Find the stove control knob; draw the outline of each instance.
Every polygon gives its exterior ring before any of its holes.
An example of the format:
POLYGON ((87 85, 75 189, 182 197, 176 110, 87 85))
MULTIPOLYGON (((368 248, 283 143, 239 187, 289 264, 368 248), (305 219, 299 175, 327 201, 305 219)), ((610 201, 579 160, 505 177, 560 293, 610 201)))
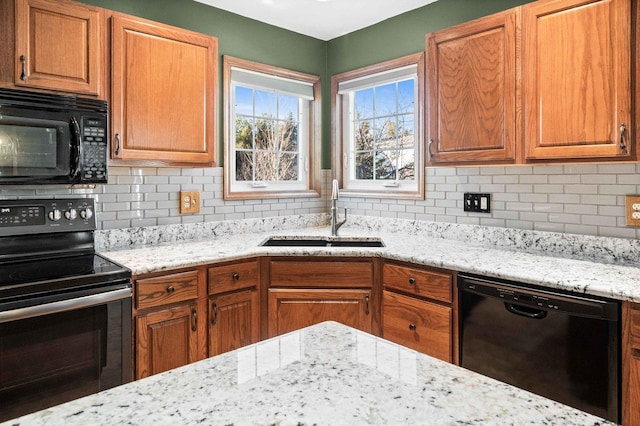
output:
POLYGON ((48 213, 48 215, 49 219, 55 222, 55 221, 59 221, 62 217, 62 215, 61 211, 57 209, 54 209, 48 213))
POLYGON ((83 219, 87 220, 92 218, 93 216, 93 212, 90 208, 86 208, 86 209, 80 211, 80 215, 83 219))
POLYGON ((77 210, 72 208, 73 209, 66 210, 64 214, 66 219, 69 220, 75 220, 77 217, 77 210))

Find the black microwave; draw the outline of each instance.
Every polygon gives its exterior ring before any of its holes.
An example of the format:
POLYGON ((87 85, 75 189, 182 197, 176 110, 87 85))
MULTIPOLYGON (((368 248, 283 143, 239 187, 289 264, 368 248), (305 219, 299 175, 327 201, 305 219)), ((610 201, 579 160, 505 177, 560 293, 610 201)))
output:
POLYGON ((86 184, 107 183, 108 139, 108 105, 106 101, 69 96, 39 93, 9 89, 0 89, 0 185, 86 184))

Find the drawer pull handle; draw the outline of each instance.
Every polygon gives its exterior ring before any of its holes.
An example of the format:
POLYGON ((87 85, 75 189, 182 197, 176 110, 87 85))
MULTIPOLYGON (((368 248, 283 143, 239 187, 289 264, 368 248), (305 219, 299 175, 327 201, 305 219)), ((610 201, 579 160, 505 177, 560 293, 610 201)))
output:
POLYGON ((196 309, 192 309, 192 318, 193 320, 191 329, 195 332, 196 330, 197 332, 197 313, 196 309))
POLYGON ((369 304, 369 295, 365 296, 365 314, 368 315, 369 315, 370 311, 369 304))
POLYGON ((211 323, 212 325, 216 325, 217 319, 217 303, 213 302, 215 303, 212 303, 212 309, 213 313, 211 323))
POLYGON ((414 331, 416 330, 416 325, 412 323, 410 323, 409 326, 409 330, 414 331))
POLYGON ((410 285, 414 286, 416 283, 416 279, 412 277, 411 279, 410 277, 408 281, 410 285))
POLYGON ((174 293, 175 289, 172 285, 168 286, 166 290, 168 294, 174 293))
POLYGON ((240 275, 237 273, 233 273, 232 277, 234 281, 238 281, 240 279, 240 275))

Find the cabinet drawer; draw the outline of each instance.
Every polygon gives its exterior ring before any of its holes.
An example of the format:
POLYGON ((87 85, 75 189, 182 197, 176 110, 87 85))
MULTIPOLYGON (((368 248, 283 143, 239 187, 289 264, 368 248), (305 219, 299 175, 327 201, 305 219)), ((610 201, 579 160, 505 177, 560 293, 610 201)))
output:
POLYGON ((390 264, 385 264, 383 268, 383 284, 385 288, 395 289, 406 292, 413 295, 425 297, 449 303, 452 301, 452 274, 429 271, 408 267, 390 264))
POLYGON ((452 309, 447 307, 386 291, 383 291, 382 309, 383 317, 383 338, 448 362, 452 362, 452 309))
POLYGON ((198 288, 198 275, 197 271, 188 271, 186 272, 173 274, 150 278, 136 280, 135 286, 136 290, 136 304, 138 309, 143 309, 197 298, 198 288))
POLYGON ((257 285, 259 278, 257 261, 250 261, 248 262, 243 262, 230 265, 218 266, 212 267, 208 269, 208 294, 216 294, 245 288, 254 287, 257 285))
POLYGON ((373 263, 369 261, 365 262, 351 261, 321 261, 309 262, 287 261, 270 261, 270 285, 278 287, 319 287, 340 288, 371 287, 373 282, 373 263))

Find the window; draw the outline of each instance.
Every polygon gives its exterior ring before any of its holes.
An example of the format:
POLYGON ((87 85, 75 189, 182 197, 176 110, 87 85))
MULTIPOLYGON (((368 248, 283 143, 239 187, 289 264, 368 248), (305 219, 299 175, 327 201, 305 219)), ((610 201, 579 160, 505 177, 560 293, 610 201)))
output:
POLYGON ((319 144, 320 108, 319 102, 320 84, 319 77, 239 59, 224 56, 225 120, 225 156, 224 160, 225 176, 224 199, 247 199, 319 196, 319 167, 315 152, 316 139, 319 144))
POLYGON ((343 193, 353 196, 372 196, 419 199, 424 199, 423 125, 424 55, 420 53, 337 75, 332 78, 333 117, 335 130, 333 160, 335 176, 342 182, 343 193))

